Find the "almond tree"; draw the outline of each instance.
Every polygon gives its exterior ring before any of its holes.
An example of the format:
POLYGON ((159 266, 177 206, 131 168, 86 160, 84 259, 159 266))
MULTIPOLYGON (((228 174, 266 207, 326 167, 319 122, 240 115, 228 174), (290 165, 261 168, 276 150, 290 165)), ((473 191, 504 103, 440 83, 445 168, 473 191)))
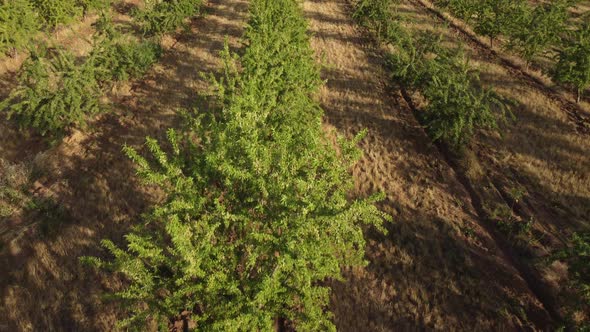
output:
POLYGON ((204 0, 174 0, 162 1, 148 2, 146 8, 140 10, 136 10, 133 14, 136 21, 140 24, 141 28, 146 35, 159 35, 170 32, 184 25, 186 19, 199 13, 204 0))
POLYGON ((489 37, 491 47, 493 47, 493 41, 499 36, 504 34, 515 26, 519 25, 527 7, 523 0, 481 0, 476 7, 474 22, 474 31, 479 34, 489 37))
POLYGON ((22 128, 33 128, 43 135, 47 133, 56 134, 61 134, 70 127, 84 124, 87 115, 97 113, 100 109, 99 100, 100 88, 96 78, 97 69, 93 62, 93 58, 88 59, 82 63, 78 63, 72 53, 61 49, 50 55, 45 47, 31 49, 31 55, 24 63, 18 78, 19 86, 12 90, 8 98, 0 103, 0 111, 4 111, 8 119, 15 118, 22 128))
POLYGON ((134 150, 126 147, 127 154, 137 163, 139 175, 148 182, 160 186, 168 198, 154 208, 143 223, 125 237, 127 244, 122 248, 107 240, 104 244, 114 256, 114 260, 85 259, 90 262, 122 273, 130 281, 116 296, 130 313, 121 324, 141 331, 147 319, 156 320, 164 331, 170 318, 185 312, 200 330, 231 331, 270 331, 278 317, 300 331, 336 330, 326 310, 330 291, 324 280, 340 277, 343 265, 364 265, 363 225, 375 225, 380 229, 385 216, 373 204, 378 198, 350 199, 349 193, 353 184, 349 169, 361 154, 355 146, 360 136, 352 142, 341 138, 333 142, 323 130, 321 123, 322 111, 312 96, 322 83, 309 43, 306 24, 297 0, 252 0, 246 38, 247 46, 241 58, 224 51, 225 71, 220 81, 214 81, 218 92, 214 109, 205 114, 191 116, 189 128, 179 132, 170 129, 166 146, 148 138, 149 157, 144 157, 134 150))
POLYGON ((581 26, 573 33, 571 37, 564 40, 564 44, 558 55, 556 64, 552 72, 554 80, 562 84, 572 87, 575 91, 577 102, 579 102, 584 91, 590 87, 590 23, 586 23, 581 26))
POLYGON ((558 44, 567 27, 566 23, 569 17, 569 9, 577 1, 565 0, 556 0, 546 4, 540 4, 531 11, 525 11, 520 19, 521 24, 511 25, 511 29, 507 32, 509 39, 508 48, 516 50, 525 60, 529 64, 535 57, 544 52, 551 46, 558 44))

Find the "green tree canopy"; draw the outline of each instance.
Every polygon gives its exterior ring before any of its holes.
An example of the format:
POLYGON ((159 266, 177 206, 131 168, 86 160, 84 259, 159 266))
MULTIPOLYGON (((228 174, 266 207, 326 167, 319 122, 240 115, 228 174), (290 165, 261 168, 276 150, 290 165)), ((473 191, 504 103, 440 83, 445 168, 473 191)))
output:
POLYGON ((326 310, 330 288, 321 282, 340 277, 343 265, 364 265, 364 242, 362 225, 369 224, 379 227, 387 217, 373 205, 379 197, 351 200, 348 195, 353 183, 349 169, 361 154, 355 145, 360 138, 350 141, 341 138, 333 142, 321 126, 322 111, 312 97, 322 83, 309 43, 306 23, 296 0, 253 0, 250 9, 250 20, 245 37, 247 46, 242 57, 232 56, 228 50, 224 51, 225 71, 222 80, 216 81, 218 109, 209 114, 192 117, 190 129, 182 132, 169 131, 167 149, 151 138, 146 144, 151 153, 147 159, 128 147, 126 152, 138 164, 140 177, 165 189, 168 199, 153 209, 145 223, 126 236, 127 246, 121 249, 108 240, 103 243, 116 258, 112 261, 88 260, 123 273, 129 280, 129 285, 115 295, 129 307, 130 314, 122 325, 142 326, 147 318, 154 318, 165 326, 169 318, 188 310, 199 330, 230 331, 270 330, 277 317, 284 318, 303 331, 335 329, 326 310))

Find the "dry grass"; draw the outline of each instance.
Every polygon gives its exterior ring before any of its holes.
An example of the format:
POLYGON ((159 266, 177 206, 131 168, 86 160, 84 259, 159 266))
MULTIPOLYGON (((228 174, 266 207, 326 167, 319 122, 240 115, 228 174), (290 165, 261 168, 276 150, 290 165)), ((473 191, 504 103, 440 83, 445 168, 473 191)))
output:
MULTIPOLYGON (((483 85, 495 88, 501 95, 516 101, 518 105, 513 111, 516 119, 501 126, 502 136, 485 132, 481 133, 472 147, 471 159, 474 153, 478 155, 477 172, 486 174, 484 180, 471 176, 469 167, 465 171, 488 205, 498 204, 508 206, 518 221, 533 221, 531 232, 527 232, 524 243, 517 243, 525 252, 539 258, 564 245, 567 238, 572 232, 590 228, 590 202, 590 141, 587 136, 576 132, 574 125, 557 104, 543 91, 500 64, 497 58, 489 56, 477 49, 468 49, 472 63, 480 69, 483 85), (517 189, 523 193, 523 197, 517 201, 511 198, 511 192, 517 189)), ((460 38, 450 30, 440 25, 438 21, 425 11, 408 2, 402 7, 414 30, 431 30, 445 34, 449 43, 458 45, 460 38)), ((555 279, 547 274, 544 279, 550 280, 555 279)))
POLYGON ((388 236, 378 236, 369 231, 368 258, 371 264, 365 269, 346 271, 346 282, 333 284, 332 307, 338 329, 343 331, 438 330, 512 330, 544 325, 548 322, 547 315, 486 232, 479 224, 468 195, 457 179, 453 170, 445 163, 397 92, 389 90, 380 57, 375 53, 375 48, 356 27, 345 4, 333 1, 305 1, 304 7, 313 34, 312 45, 326 65, 322 75, 328 81, 318 97, 326 113, 326 122, 343 134, 351 135, 366 127, 370 134, 360 143, 365 155, 353 172, 356 179, 356 192, 359 196, 383 190, 387 197, 381 208, 395 217, 388 236))
POLYGON ((27 196, 24 192, 29 181, 30 171, 28 167, 23 164, 12 164, 3 159, 0 159, 0 220, 11 216, 15 214, 25 206, 27 200, 27 196))
POLYGON ((121 283, 117 278, 92 272, 78 264, 78 257, 84 255, 103 255, 99 245, 100 239, 107 238, 119 242, 127 229, 160 196, 158 192, 142 186, 134 176, 134 167, 121 151, 122 145, 127 144, 140 149, 146 136, 163 137, 166 128, 177 124, 176 108, 193 106, 198 91, 205 91, 208 85, 200 72, 217 72, 220 64, 218 53, 222 48, 226 37, 233 49, 242 46, 238 43, 246 18, 247 3, 242 0, 210 1, 207 17, 192 21, 188 31, 179 35, 176 41, 167 40, 166 45, 174 45, 142 80, 130 83, 121 93, 110 96, 114 111, 94 119, 84 131, 76 131, 56 146, 49 147, 36 139, 10 130, 0 130, 0 159, 31 161, 37 155, 37 162, 43 164, 43 170, 33 178, 35 195, 53 198, 59 213, 50 213, 59 229, 51 236, 43 235, 39 227, 19 227, 39 220, 35 216, 18 225, 22 236, 10 238, 0 253, 0 264, 6 268, 0 271, 1 298, 0 313, 0 331, 112 331, 118 311, 117 306, 101 300, 103 292, 117 288, 121 283))
MULTIPOLYGON (((549 74, 555 61, 554 56, 557 54, 551 50, 544 54, 538 56, 529 64, 516 54, 505 49, 506 41, 505 37, 500 36, 491 49, 504 61, 519 69, 520 73, 515 73, 514 75, 522 76, 522 73, 529 76, 548 89, 555 90, 560 98, 563 98, 573 104, 575 103, 576 97, 571 89, 567 89, 556 85, 552 80, 549 74)), ((475 40, 489 48, 489 41, 484 37, 477 35, 469 25, 437 7, 433 5, 431 0, 411 0, 415 4, 421 4, 444 16, 447 21, 459 27, 475 40)), ((581 112, 588 118, 590 115, 590 99, 583 97, 581 102, 575 106, 581 112)), ((573 18, 570 22, 572 26, 579 23, 580 18, 575 16, 575 12, 580 8, 584 8, 590 4, 587 2, 580 2, 578 7, 573 8, 573 18)))
MULTIPOLYGON (((88 38, 92 33, 93 30, 92 25, 98 17, 97 15, 89 15, 82 20, 76 23, 62 27, 53 32, 45 34, 41 34, 36 38, 36 42, 44 42, 52 45, 59 46, 70 49, 76 52, 77 55, 82 55, 89 51, 90 45, 88 38)), ((0 75, 4 76, 8 73, 17 71, 28 56, 27 50, 21 50, 15 57, 0 56, 0 75)))
MULTIPOLYGON (((346 3, 336 0, 310 0, 303 2, 319 61, 327 63, 322 73, 328 84, 317 95, 326 112, 325 127, 351 136, 366 127, 370 133, 362 143, 365 156, 353 170, 357 196, 382 191, 387 195, 381 207, 395 218, 386 237, 368 231, 367 268, 345 271, 346 281, 333 283, 332 308, 339 331, 439 330, 509 330, 540 329, 549 326, 552 320, 480 222, 469 196, 451 168, 430 141, 397 91, 390 90, 377 50, 351 20, 346 3)), ((219 53, 227 35, 231 48, 239 48, 247 10, 247 0, 213 1, 209 4, 207 17, 193 21, 188 31, 164 42, 169 47, 163 58, 142 80, 128 83, 109 96, 115 111, 92 120, 87 130, 75 132, 58 145, 50 146, 38 138, 18 133, 4 122, 0 124, 0 190, 0 205, 11 233, 0 252, 0 265, 9 267, 0 271, 2 331, 112 331, 119 308, 100 299, 102 292, 120 287, 121 279, 88 271, 76 259, 82 255, 102 255, 97 243, 104 237, 120 242, 123 234, 152 203, 161 199, 160 193, 137 182, 133 166, 120 151, 124 143, 141 149, 145 136, 162 137, 165 129, 178 123, 175 109, 193 106, 197 92, 205 92, 209 86, 199 73, 219 70, 219 53), (23 203, 4 193, 7 188, 21 188, 23 202, 39 197, 50 199, 61 212, 53 215, 59 230, 49 237, 36 227, 42 216, 21 214, 23 203)), ((589 139, 577 135, 568 119, 550 99, 491 60, 473 52, 473 61, 481 67, 483 81, 521 104, 515 111, 518 121, 504 125, 504 137, 483 133, 463 162, 466 174, 480 188, 497 187, 508 192, 514 187, 524 188, 523 210, 535 212, 536 252, 544 253, 560 245, 559 239, 588 222, 590 199, 589 139)), ((436 27, 434 18, 407 3, 403 10, 414 18, 416 30, 436 27)), ((542 271, 550 284, 557 288, 564 278, 564 266, 555 264, 542 271)), ((497 188, 494 193, 481 192, 492 204, 505 204, 497 188)), ((0 77, 9 79, 9 69, 19 66, 7 59, 0 77)), ((62 37, 83 53, 85 43, 62 37)), ((5 94, 11 85, 0 82, 0 93, 5 94)), ((81 27, 76 36, 81 37, 90 32, 81 27)), ((452 44, 458 39, 443 29, 452 44)))

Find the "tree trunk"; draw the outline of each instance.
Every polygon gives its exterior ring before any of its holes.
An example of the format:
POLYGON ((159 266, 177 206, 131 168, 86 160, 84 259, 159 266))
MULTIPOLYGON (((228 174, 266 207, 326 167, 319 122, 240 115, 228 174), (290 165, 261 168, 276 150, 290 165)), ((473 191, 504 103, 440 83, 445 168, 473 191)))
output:
POLYGON ((577 89, 577 93, 576 100, 577 103, 580 103, 581 99, 581 95, 582 93, 581 89, 577 89))
POLYGON ((278 332, 286 332, 286 321, 285 319, 281 317, 277 317, 276 319, 275 317, 275 331, 278 332))

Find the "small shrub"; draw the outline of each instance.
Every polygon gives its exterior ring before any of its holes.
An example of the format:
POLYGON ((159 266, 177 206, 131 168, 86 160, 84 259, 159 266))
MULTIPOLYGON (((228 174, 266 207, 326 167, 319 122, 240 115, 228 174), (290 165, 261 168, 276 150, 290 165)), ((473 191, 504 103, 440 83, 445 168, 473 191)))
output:
MULTIPOLYGON (((584 312, 588 313, 590 309, 590 232, 581 232, 579 233, 574 233, 571 238, 569 247, 568 247, 557 252, 550 258, 562 260, 568 264, 569 286, 577 293, 578 297, 574 300, 575 304, 575 308, 584 312)), ((578 327, 582 332, 590 327, 589 317, 586 317, 586 322, 580 322, 578 327)))
POLYGON ((99 82, 108 83, 112 81, 124 81, 130 78, 136 78, 140 77, 160 58, 162 50, 159 44, 151 41, 143 41, 139 42, 130 40, 125 42, 121 39, 115 40, 105 38, 97 42, 94 47, 92 56, 95 57, 95 64, 97 67, 97 79, 99 82))
POLYGON ((99 101, 100 89, 95 78, 95 68, 92 58, 81 64, 77 64, 74 57, 71 53, 59 49, 55 55, 49 57, 45 51, 34 50, 29 58, 24 64, 19 77, 19 85, 6 100, 0 103, 0 110, 6 111, 8 119, 15 118, 21 127, 27 127, 34 128, 43 135, 49 132, 54 133, 61 133, 70 127, 84 124, 87 115, 97 113, 99 109, 99 101))
POLYGON ((479 34, 489 37, 490 41, 490 46, 493 46, 493 41, 500 35, 509 33, 513 29, 522 25, 522 18, 525 17, 525 13, 528 8, 526 4, 523 0, 482 0, 477 4, 474 19, 474 31, 479 34))
POLYGON ((313 97, 322 83, 309 41, 305 21, 298 2, 291 0, 253 0, 250 5, 251 16, 246 35, 247 46, 242 57, 232 56, 227 45, 223 55, 225 72, 222 79, 214 82, 219 109, 194 118, 186 132, 168 131, 168 142, 164 146, 153 139, 147 139, 148 158, 131 149, 124 149, 129 157, 137 163, 139 176, 166 191, 167 199, 152 210, 143 224, 126 236, 127 247, 121 248, 110 241, 102 242, 115 258, 111 262, 88 257, 84 261, 122 273, 130 280, 128 286, 116 295, 130 314, 121 324, 142 331, 148 319, 160 322, 160 330, 167 330, 169 319, 186 311, 200 330, 223 331, 271 331, 278 318, 287 320, 290 326, 302 331, 335 331, 326 307, 329 302, 329 287, 323 283, 327 278, 340 278, 342 266, 365 264, 363 226, 375 225, 379 230, 386 216, 373 205, 380 195, 364 199, 351 199, 348 194, 354 185, 349 170, 360 156, 357 144, 362 135, 351 141, 341 138, 332 144, 321 126, 322 111, 313 97))
POLYGON ((387 31, 397 31, 385 40, 392 48, 387 61, 395 81, 410 89, 419 91, 427 101, 426 107, 418 115, 422 123, 428 130, 433 140, 442 140, 458 151, 469 142, 477 128, 497 129, 497 118, 504 119, 509 110, 510 103, 500 97, 491 89, 481 88, 477 71, 473 70, 461 49, 450 49, 443 46, 442 35, 430 33, 413 35, 391 18, 390 14, 392 1, 384 0, 362 0, 356 3, 355 14, 356 19, 377 34, 383 26, 390 25, 396 27, 387 31))
POLYGON ((28 45, 31 41, 35 34, 39 31, 40 25, 38 21, 38 17, 30 3, 29 0, 2 0, 0 3, 0 53, 4 54, 10 51, 20 50, 28 45))
POLYGON ((66 24, 71 22, 83 15, 85 15, 94 10, 107 10, 111 4, 111 0, 27 0, 32 3, 40 17, 49 28, 54 28, 61 24, 66 24))
POLYGON ((442 8, 449 10, 452 14, 461 19, 467 22, 473 19, 474 16, 477 11, 477 7, 481 4, 476 0, 435 0, 434 4, 442 8))
POLYGON ((99 17, 93 25, 96 32, 93 38, 100 40, 101 38, 112 39, 121 38, 121 32, 117 29, 112 20, 112 16, 110 12, 100 12, 99 17))
POLYGON ((374 32, 381 39, 387 41, 394 38, 397 38, 401 32, 399 25, 395 18, 393 4, 399 1, 397 0, 359 0, 356 5, 352 17, 358 22, 374 32))
POLYGON ((71 22, 82 14, 82 8, 78 6, 77 0, 31 0, 36 10, 47 26, 53 28, 61 24, 66 24, 71 22))
POLYGON ((29 127, 35 129, 43 135, 47 133, 61 134, 70 127, 84 125, 87 117, 98 112, 100 108, 99 99, 104 89, 112 85, 113 81, 119 81, 143 75, 161 55, 161 49, 159 44, 148 40, 142 41, 125 40, 115 28, 107 15, 103 13, 96 24, 97 33, 95 37, 93 51, 82 61, 78 61, 70 52, 58 50, 50 54, 43 46, 33 50, 31 55, 24 64, 19 75, 19 85, 0 105, 0 110, 5 111, 8 119, 15 118, 22 128, 29 127))
POLYGON ((418 90, 427 84, 429 79, 426 75, 425 67, 429 65, 427 63, 431 58, 428 54, 438 54, 443 55, 447 50, 441 47, 442 35, 436 34, 425 33, 417 35, 411 35, 406 32, 405 38, 394 41, 395 51, 388 54, 387 63, 390 70, 391 70, 393 79, 410 89, 414 89, 418 90))
POLYGON ((573 3, 571 0, 556 0, 549 3, 536 6, 534 10, 524 11, 519 24, 515 25, 508 31, 509 40, 507 47, 518 52, 528 64, 538 55, 546 51, 550 46, 558 44, 567 27, 566 24, 569 17, 569 9, 573 3))
POLYGON ((563 47, 559 52, 555 66, 552 71, 552 75, 554 80, 559 83, 567 86, 573 88, 577 97, 579 103, 584 90, 590 87, 590 23, 586 23, 579 27, 569 38, 565 39, 563 47))
POLYGON ((136 78, 141 76, 160 58, 162 51, 160 44, 150 40, 145 39, 141 41, 137 41, 126 36, 119 32, 113 24, 110 16, 103 13, 95 24, 96 33, 93 48, 90 57, 94 59, 94 64, 96 67, 97 79, 102 85, 107 85, 114 81, 124 81, 130 78, 136 78))
POLYGON ((427 105, 418 115, 421 122, 427 129, 433 140, 442 140, 458 151, 470 141, 476 130, 480 128, 497 129, 497 118, 504 119, 509 110, 509 103, 498 96, 493 90, 480 87, 478 74, 471 66, 460 49, 448 49, 442 46, 442 36, 431 34, 423 34, 415 37, 415 41, 410 40, 398 47, 399 51, 391 54, 388 61, 394 79, 409 88, 420 92, 427 101, 427 105))
POLYGON ((158 1, 154 4, 142 10, 135 11, 133 16, 140 25, 144 33, 150 35, 158 35, 171 32, 182 26, 187 18, 198 14, 203 0, 170 0, 168 1, 158 1))
POLYGON ((111 0, 78 0, 77 2, 77 6, 81 8, 82 8, 83 14, 86 15, 90 12, 95 10, 104 11, 108 10, 108 9, 111 5, 111 0))
MULTIPOLYGON (((441 139, 457 149, 463 146, 471 140, 476 128, 497 129, 496 115, 493 110, 494 106, 504 111, 504 104, 491 89, 480 88, 478 82, 479 78, 477 72, 472 69, 467 59, 455 55, 451 56, 440 55, 425 63, 429 64, 424 68, 428 82, 420 91, 428 101, 428 104, 420 115, 422 122, 427 128, 431 136, 435 140, 441 139)), ((498 113, 503 117, 504 112, 498 113)))

